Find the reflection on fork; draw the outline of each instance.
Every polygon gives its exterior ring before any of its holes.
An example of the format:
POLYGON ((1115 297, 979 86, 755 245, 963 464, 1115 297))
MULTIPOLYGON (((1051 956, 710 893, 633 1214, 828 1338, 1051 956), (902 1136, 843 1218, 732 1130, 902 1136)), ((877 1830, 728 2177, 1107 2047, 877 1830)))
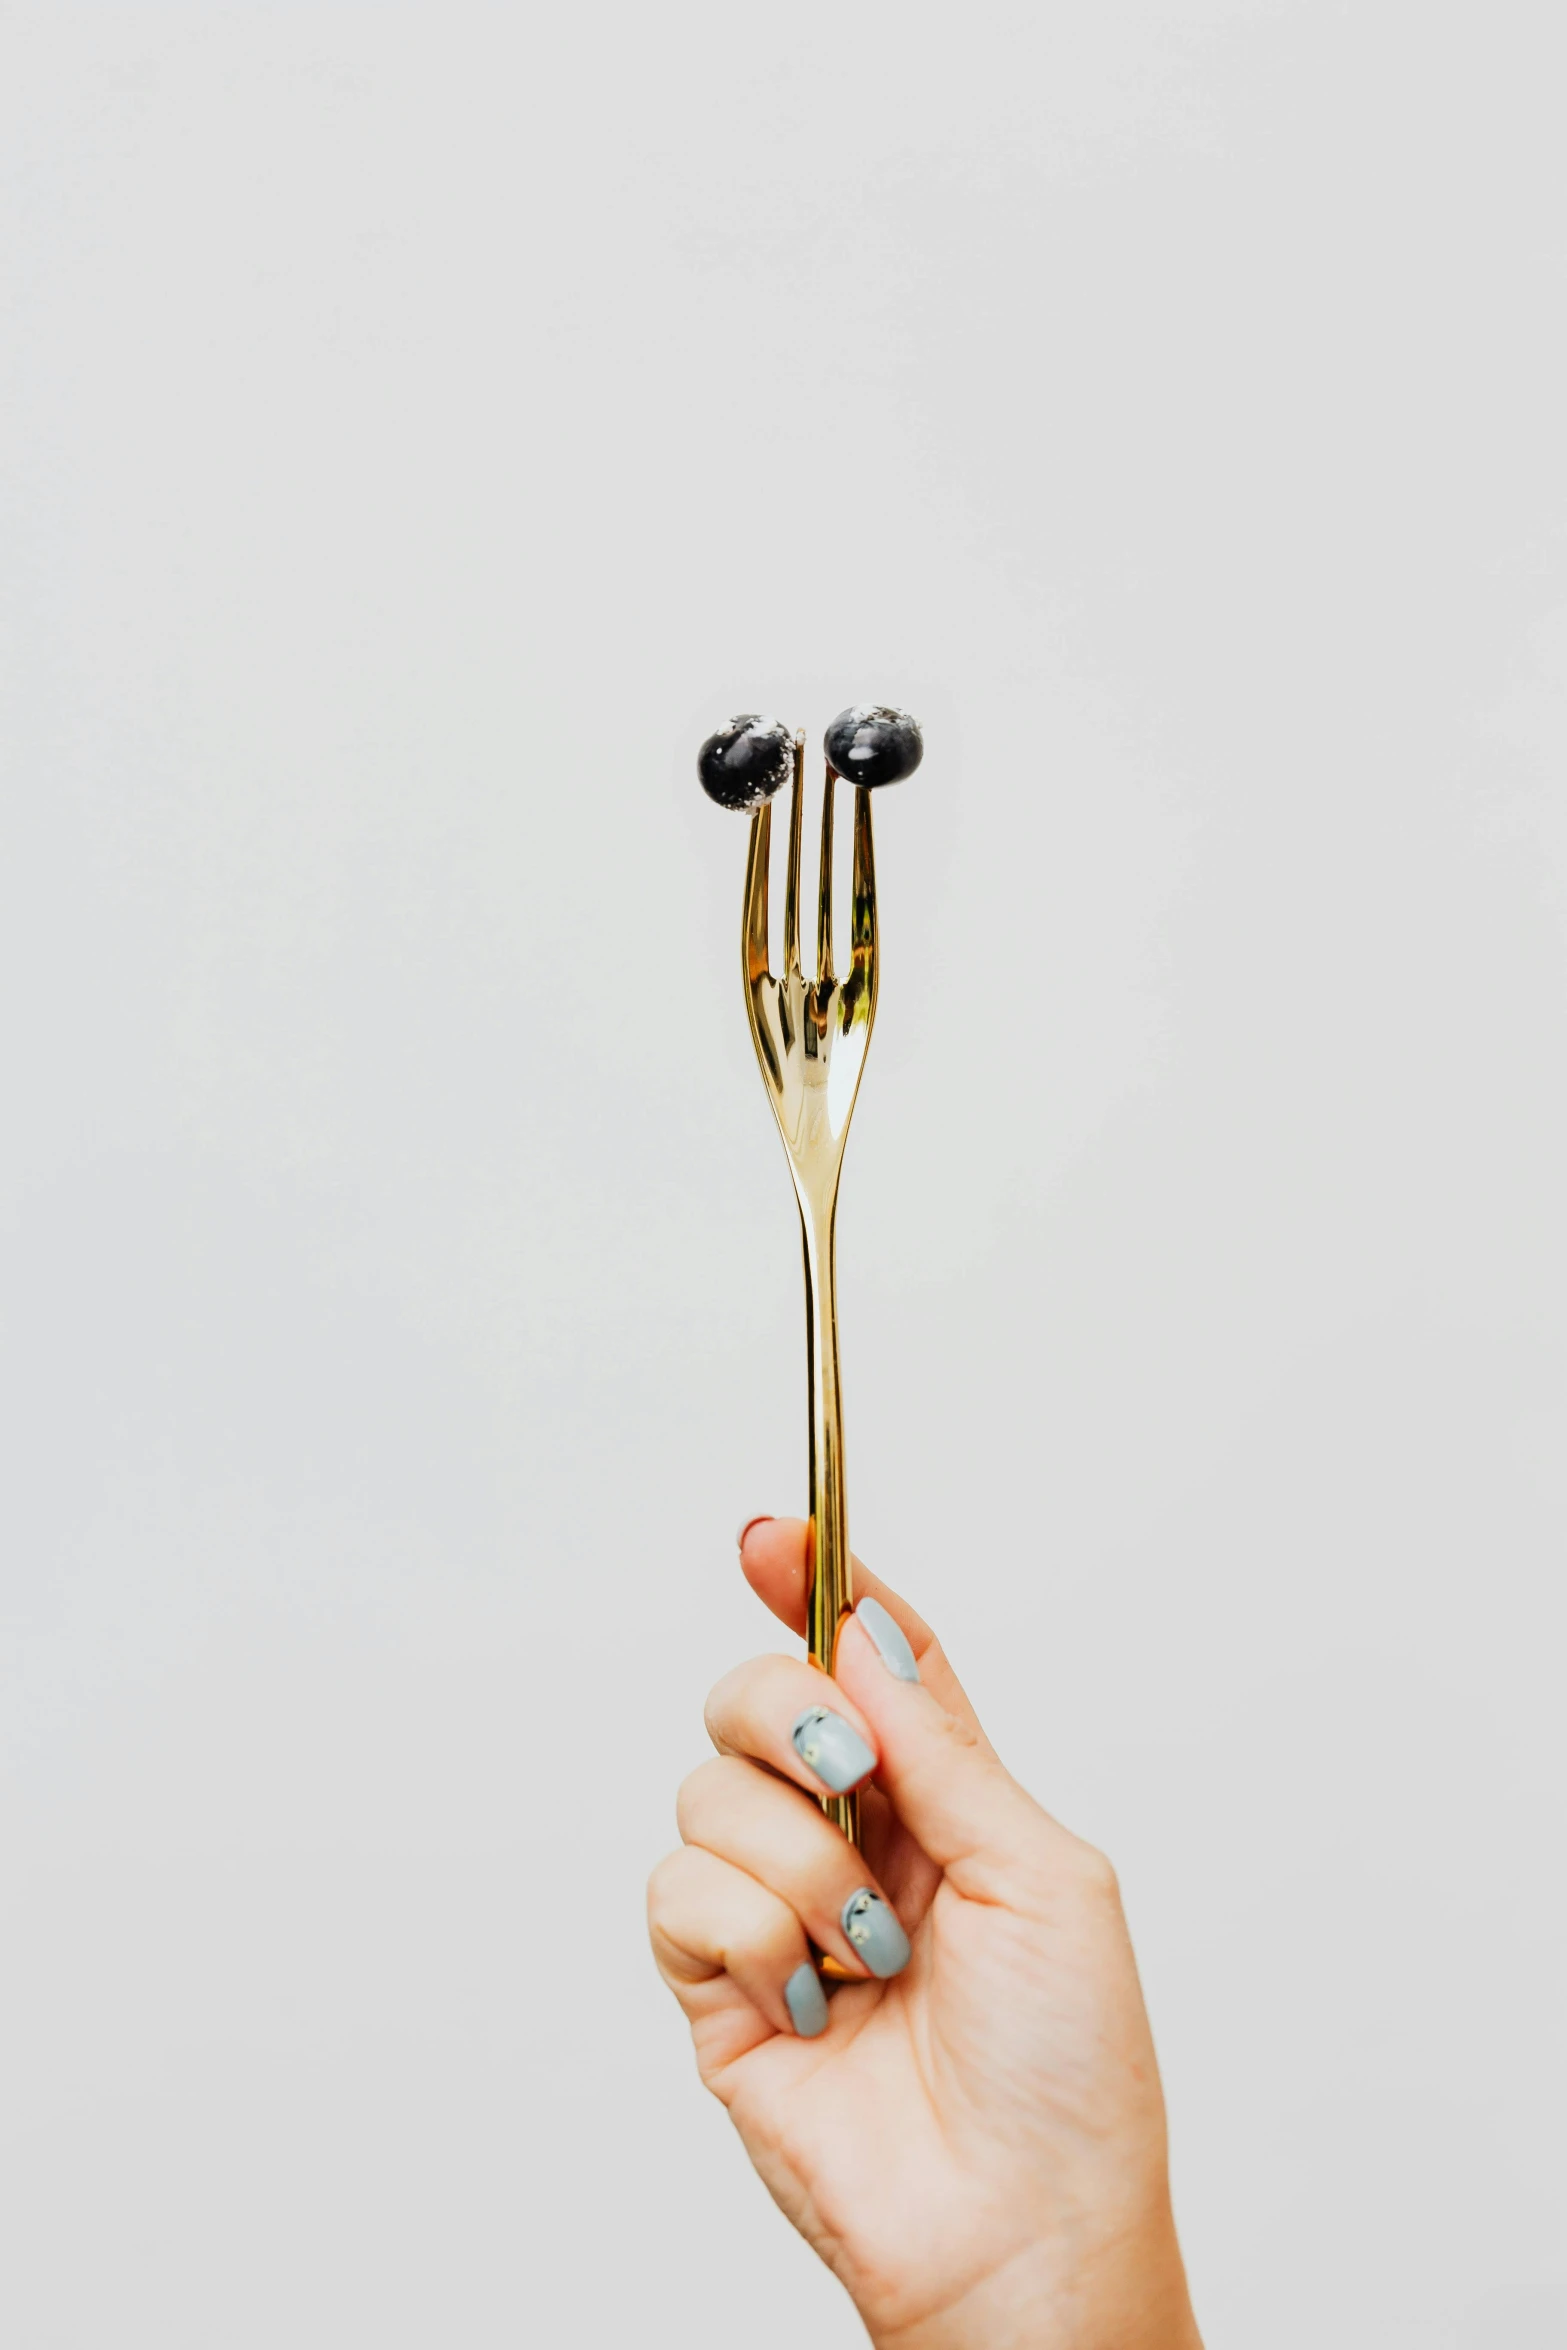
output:
MULTIPOLYGON (((849 970, 841 981, 835 974, 832 937, 832 858, 835 776, 827 767, 822 816, 815 979, 801 971, 799 924, 804 735, 795 735, 784 914, 783 975, 775 978, 768 968, 771 807, 764 803, 752 816, 745 894, 743 950, 748 1014, 754 1046, 791 1167, 801 1219, 806 1282, 810 1420, 810 1529, 807 1554, 809 1655, 830 1673, 840 1628, 853 1603, 847 1522, 836 1301, 835 1216, 843 1152, 876 1009, 876 920, 870 791, 855 786, 852 911, 849 970)), ((823 1807, 852 1840, 858 1842, 858 1795, 823 1797, 823 1807)))

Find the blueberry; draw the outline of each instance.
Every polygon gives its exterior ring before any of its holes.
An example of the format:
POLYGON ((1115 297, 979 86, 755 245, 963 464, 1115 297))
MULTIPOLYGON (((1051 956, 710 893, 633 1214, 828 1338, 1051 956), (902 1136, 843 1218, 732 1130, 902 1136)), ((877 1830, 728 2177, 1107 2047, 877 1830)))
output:
POLYGON ((854 706, 842 712, 828 728, 824 744, 827 761, 838 777, 869 788, 902 781, 920 765, 924 749, 918 723, 908 714, 886 706, 854 706))
POLYGON ((697 761, 703 790, 719 805, 732 810, 751 810, 767 802, 793 773, 793 733, 777 720, 748 713, 732 719, 704 742, 697 761))

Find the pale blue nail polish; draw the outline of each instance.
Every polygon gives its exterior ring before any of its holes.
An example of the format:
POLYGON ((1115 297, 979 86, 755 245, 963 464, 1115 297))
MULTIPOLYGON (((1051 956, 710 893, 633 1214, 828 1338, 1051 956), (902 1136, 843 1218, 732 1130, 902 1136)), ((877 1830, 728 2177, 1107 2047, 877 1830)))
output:
POLYGON ((896 1975, 907 1965, 911 1952, 910 1943, 894 1913, 880 1895, 868 1887, 859 1889, 844 1905, 841 1921, 846 1937, 873 1975, 883 1980, 896 1975))
POLYGON ((829 2018, 828 2000, 815 1968, 808 1962, 803 1962, 785 1984, 784 1997, 796 2033, 803 2038, 816 2038, 827 2029, 829 2018))
POLYGON ((859 1601, 854 1613, 871 1638, 883 1663, 894 1676, 906 1682, 918 1682, 920 1677, 917 1663, 907 1638, 890 1613, 874 1598, 867 1596, 859 1601))
POLYGON ((802 1761, 833 1793, 842 1793, 860 1784, 875 1767, 876 1755, 844 1718, 822 1707, 811 1707, 801 1714, 792 1727, 791 1740, 802 1761))

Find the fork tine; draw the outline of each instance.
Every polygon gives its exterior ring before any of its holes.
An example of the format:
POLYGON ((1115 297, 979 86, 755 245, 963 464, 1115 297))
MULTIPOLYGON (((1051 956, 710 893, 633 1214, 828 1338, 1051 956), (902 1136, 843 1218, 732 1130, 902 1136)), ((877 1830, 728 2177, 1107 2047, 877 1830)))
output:
POLYGON ((799 894, 803 789, 804 730, 795 736, 785 894, 784 937, 784 958, 786 973, 793 975, 800 972, 799 926, 799 894))
POLYGON ((875 1001, 877 926, 870 789, 859 787, 856 791, 853 851, 852 959, 854 972, 863 974, 872 1007, 875 1001))
POLYGON ((829 764, 825 773, 819 870, 817 950, 817 978, 820 983, 833 979, 832 943, 832 875, 835 775, 829 764))
POLYGON ((743 951, 748 984, 767 974, 769 949, 769 882, 771 805, 765 802, 755 811, 751 822, 745 889, 743 951))

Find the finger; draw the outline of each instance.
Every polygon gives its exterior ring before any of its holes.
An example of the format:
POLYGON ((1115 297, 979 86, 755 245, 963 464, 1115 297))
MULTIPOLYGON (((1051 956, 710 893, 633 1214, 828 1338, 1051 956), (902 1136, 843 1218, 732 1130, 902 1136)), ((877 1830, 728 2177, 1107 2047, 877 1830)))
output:
MULTIPOLYGON (((748 1581, 773 1614, 802 1637, 806 1628, 807 1520, 762 1516, 747 1521, 737 1538, 740 1562, 748 1581)), ((912 1644, 917 1660, 934 1641, 934 1633, 913 1608, 876 1577, 857 1556, 852 1560, 855 1598, 868 1592, 889 1608, 912 1644)))
POLYGON ((836 1660, 836 1681, 871 1725, 879 1753, 878 1782, 907 1830, 961 1893, 973 1898, 1012 1899, 1018 1887, 1059 1840, 1065 1847, 1076 1842, 1009 1776, 969 1715, 949 1709, 921 1679, 911 1681, 889 1668, 883 1648, 855 1614, 840 1634, 836 1660))
POLYGON ((692 2022, 703 2019, 710 2003, 703 1995, 718 1977, 726 1975, 777 2032, 811 2038, 826 2030, 828 2007, 800 1920, 788 1904, 751 1876, 693 1844, 667 1856, 654 1871, 648 1886, 648 1931, 658 1969, 692 2022))
POLYGON ((876 1767, 876 1750, 864 1717, 817 1668, 803 1660, 766 1655, 739 1666, 721 1679, 707 1697, 705 1723, 718 1753, 757 1760, 815 1794, 844 1794, 866 1782, 876 1767))
MULTIPOLYGON (((740 1563, 748 1581, 776 1617, 803 1637, 806 1624, 807 1523, 800 1519, 758 1518, 743 1526, 739 1539, 740 1563)), ((886 1610, 909 1643, 921 1681, 947 1710, 979 1728, 977 1716, 931 1628, 904 1599, 855 1558, 852 1567, 854 1599, 870 1597, 886 1610)))
POLYGON ((885 1892, 869 1875, 865 1859, 803 1792, 737 1758, 720 1758, 701 1765, 682 1785, 676 1807, 681 1837, 747 1873, 788 1904, 817 1945, 854 1970, 883 1979, 901 1972, 910 1955, 910 1943, 885 1892))

